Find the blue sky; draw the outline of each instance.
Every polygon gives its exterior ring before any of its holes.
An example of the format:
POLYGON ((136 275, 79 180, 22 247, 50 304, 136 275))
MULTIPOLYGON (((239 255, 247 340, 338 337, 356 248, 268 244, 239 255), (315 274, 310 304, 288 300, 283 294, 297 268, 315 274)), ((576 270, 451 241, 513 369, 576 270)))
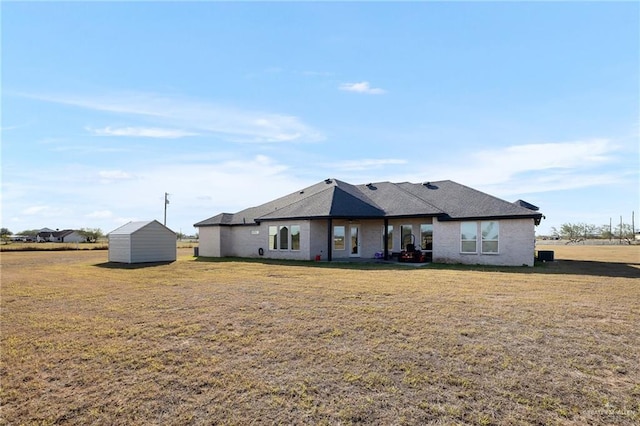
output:
POLYGON ((131 220, 163 219, 164 192, 171 193, 166 224, 177 232, 194 233, 193 223, 222 212, 233 212, 271 200, 332 176, 350 183, 453 180, 511 201, 522 199, 539 206, 546 217, 537 232, 543 234, 565 222, 603 225, 640 211, 639 179, 640 99, 640 5, 636 2, 488 2, 322 3, 114 2, 26 3, 2 2, 2 226, 16 232, 26 229, 99 227, 106 233, 131 220))

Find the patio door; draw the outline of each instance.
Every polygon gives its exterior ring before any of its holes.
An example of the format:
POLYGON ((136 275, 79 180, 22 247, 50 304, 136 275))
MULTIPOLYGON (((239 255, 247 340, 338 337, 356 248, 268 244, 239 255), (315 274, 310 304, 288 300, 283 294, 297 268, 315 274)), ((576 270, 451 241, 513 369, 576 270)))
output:
POLYGON ((361 248, 360 243, 360 229, 359 225, 355 225, 351 224, 350 227, 350 243, 351 241, 350 249, 351 247, 350 257, 360 257, 361 248))

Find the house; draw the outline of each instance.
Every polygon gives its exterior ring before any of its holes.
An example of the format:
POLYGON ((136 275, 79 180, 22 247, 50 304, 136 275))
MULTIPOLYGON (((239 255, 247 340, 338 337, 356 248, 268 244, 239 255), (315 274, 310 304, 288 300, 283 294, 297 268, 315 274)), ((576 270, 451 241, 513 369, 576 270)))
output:
POLYGON ((424 260, 443 263, 532 266, 534 262, 535 229, 542 217, 535 206, 521 200, 512 203, 449 180, 420 183, 398 183, 384 182, 354 185, 335 179, 327 179, 312 186, 258 206, 245 209, 234 214, 222 213, 194 224, 199 230, 199 256, 224 257, 228 256, 310 260, 349 260, 361 258, 395 258, 404 250, 415 248, 421 252, 424 260))
POLYGON ((108 258, 110 262, 131 263, 158 262, 168 262, 175 261, 177 257, 177 238, 174 232, 156 220, 150 221, 142 221, 130 222, 112 231, 108 235, 108 247, 109 251, 108 258))
POLYGON ((44 230, 40 230, 36 236, 36 242, 49 242, 70 243, 74 243, 85 242, 86 238, 79 233, 78 231, 72 230, 53 231, 47 228, 42 229, 44 230))

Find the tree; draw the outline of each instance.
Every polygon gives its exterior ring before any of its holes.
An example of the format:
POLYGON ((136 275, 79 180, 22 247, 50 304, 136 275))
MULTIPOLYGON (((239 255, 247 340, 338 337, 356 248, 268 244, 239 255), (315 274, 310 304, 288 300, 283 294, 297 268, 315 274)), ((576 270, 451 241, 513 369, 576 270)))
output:
POLYGON ((572 240, 578 238, 582 232, 582 228, 580 224, 563 223, 560 228, 560 234, 562 238, 572 240))
POLYGON ((26 230, 19 232, 19 235, 23 235, 23 236, 35 238, 40 231, 35 229, 31 230, 26 230))
POLYGON ((0 236, 2 240, 3 241, 8 240, 11 235, 13 235, 13 233, 7 228, 3 228, 5 227, 1 228, 0 229, 0 236))
POLYGON ((85 238, 87 242, 98 242, 96 241, 104 236, 101 229, 99 228, 82 228, 77 232, 85 238))
POLYGON ((614 238, 627 239, 633 239, 634 237, 634 233, 632 228, 630 224, 618 224, 615 228, 614 232, 613 233, 614 238))
POLYGON ((582 237, 586 239, 590 238, 594 238, 598 236, 599 232, 598 233, 598 228, 596 225, 583 223, 582 225, 581 223, 582 229, 582 237))
POLYGON ((614 237, 615 236, 613 233, 611 228, 609 224, 605 224, 600 227, 599 230, 600 237, 604 239, 610 239, 614 237))
MULTIPOLYGON (((562 238, 571 240, 581 238, 585 239, 598 237, 601 231, 596 225, 583 223, 563 223, 560 229, 559 234, 562 238)), ((552 228, 554 232, 557 232, 555 228, 552 228)))

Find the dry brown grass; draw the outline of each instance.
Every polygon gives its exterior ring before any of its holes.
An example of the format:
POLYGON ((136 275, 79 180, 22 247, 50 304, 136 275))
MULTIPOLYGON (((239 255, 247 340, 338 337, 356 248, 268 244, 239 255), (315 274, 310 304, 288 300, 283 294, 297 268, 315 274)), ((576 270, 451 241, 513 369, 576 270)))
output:
MULTIPOLYGON (((108 241, 102 240, 95 243, 64 243, 44 242, 40 243, 30 242, 12 242, 0 244, 0 251, 6 252, 15 251, 59 251, 82 250, 108 250, 108 241)), ((183 241, 177 241, 177 248, 192 248, 197 245, 197 242, 185 240, 183 241)))
POLYGON ((2 253, 1 424, 430 424, 637 424, 640 420, 640 369, 637 359, 640 342, 640 276, 638 247, 605 253, 600 246, 586 256, 574 247, 555 247, 556 259, 571 258, 533 268, 412 267, 405 266, 227 261, 195 261, 186 248, 176 263, 139 267, 117 267, 106 263, 106 251, 2 253))

